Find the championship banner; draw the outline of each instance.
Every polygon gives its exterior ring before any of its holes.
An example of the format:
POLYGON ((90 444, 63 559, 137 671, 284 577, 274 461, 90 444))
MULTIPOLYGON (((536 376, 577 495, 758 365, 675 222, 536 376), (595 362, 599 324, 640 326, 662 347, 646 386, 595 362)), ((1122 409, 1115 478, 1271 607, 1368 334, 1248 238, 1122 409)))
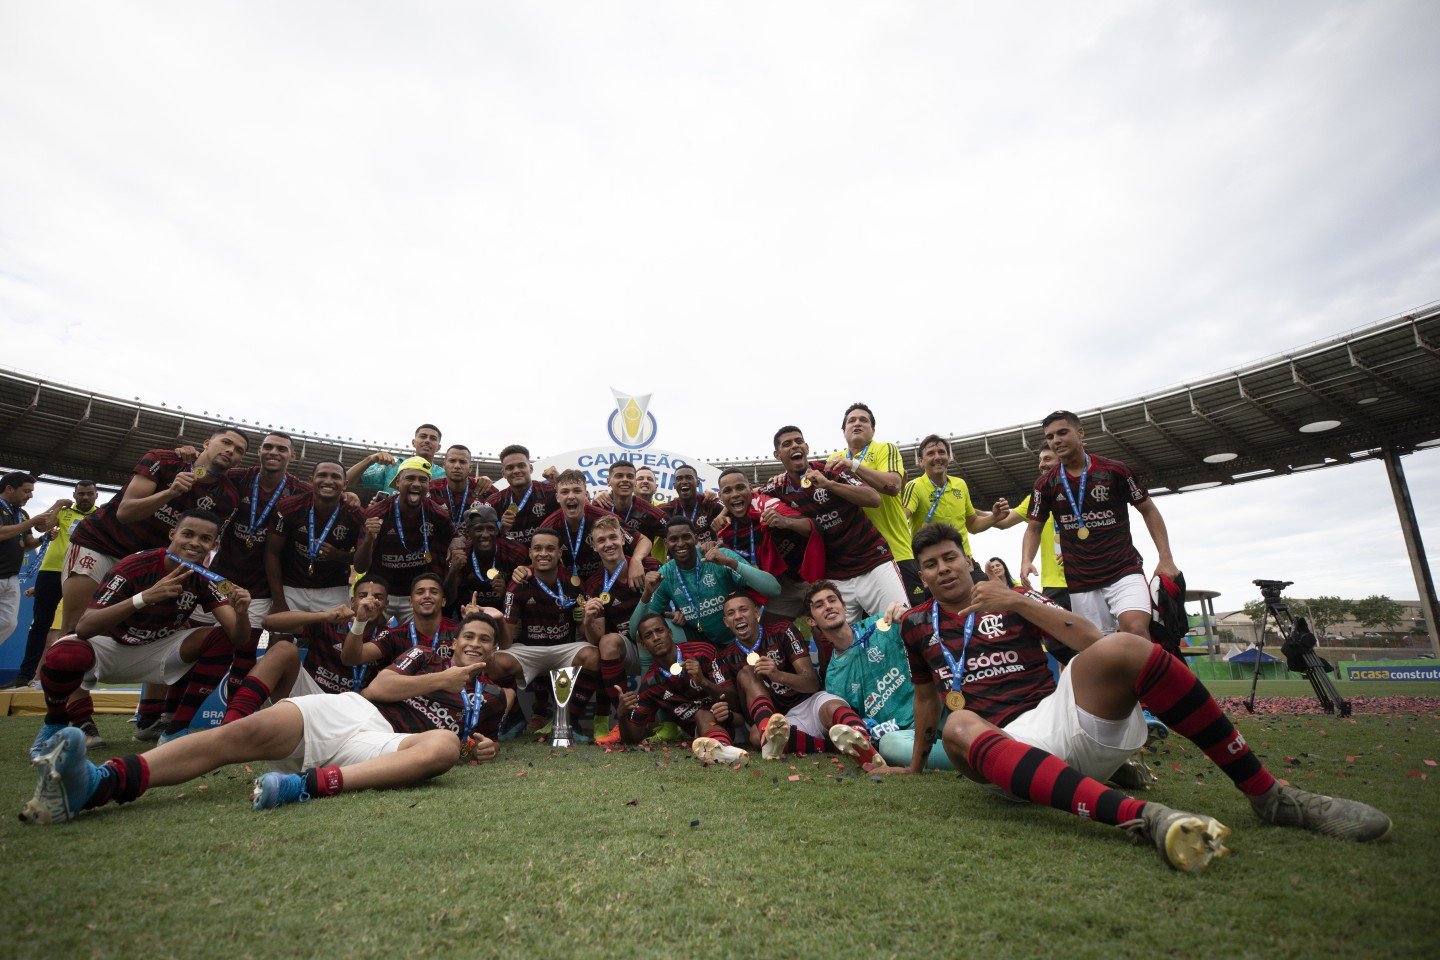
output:
POLYGON ((559 470, 576 469, 585 474, 587 485, 592 496, 608 489, 609 467, 618 459, 629 459, 637 469, 648 467, 654 472, 657 484, 654 500, 657 504, 675 499, 674 471, 681 466, 690 466, 696 470, 702 490, 718 491, 719 468, 695 457, 653 446, 658 432, 656 417, 648 410, 652 394, 640 396, 626 394, 611 387, 616 408, 609 413, 606 423, 607 434, 611 443, 576 449, 536 460, 533 465, 536 477, 552 466, 559 470))

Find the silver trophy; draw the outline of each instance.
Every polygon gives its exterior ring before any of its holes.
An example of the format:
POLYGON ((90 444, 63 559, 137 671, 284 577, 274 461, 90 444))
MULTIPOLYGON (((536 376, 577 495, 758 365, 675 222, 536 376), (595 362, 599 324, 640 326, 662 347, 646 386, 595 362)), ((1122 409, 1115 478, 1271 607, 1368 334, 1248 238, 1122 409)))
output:
POLYGON ((569 704, 580 668, 573 666, 550 671, 554 696, 555 711, 552 726, 551 747, 572 747, 569 704))

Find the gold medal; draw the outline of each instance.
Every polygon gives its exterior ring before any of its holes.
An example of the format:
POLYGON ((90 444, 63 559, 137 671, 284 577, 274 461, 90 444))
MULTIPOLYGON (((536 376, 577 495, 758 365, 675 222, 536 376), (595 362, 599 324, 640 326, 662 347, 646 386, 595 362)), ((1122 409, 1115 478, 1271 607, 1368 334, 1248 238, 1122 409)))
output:
POLYGON ((957 690, 952 690, 945 695, 945 705, 953 712, 963 709, 965 705, 965 699, 962 693, 957 690))
POLYGON ((431 552, 427 551, 424 555, 424 562, 427 564, 433 564, 433 556, 431 552))
POLYGON ((807 476, 802 478, 799 485, 803 488, 810 488, 812 485, 812 480, 807 476))
POLYGON ((494 580, 500 576, 500 571, 496 568, 492 567, 487 570, 486 575, 487 579, 494 580))
POLYGON ((518 514, 518 509, 514 503, 509 504, 503 512, 503 516, 509 518, 513 518, 518 514))
POLYGON ((682 671, 682 667, 680 663, 672 663, 669 668, 669 673, 673 676, 679 676, 682 671))
POLYGON ((214 587, 217 593, 223 597, 228 597, 231 593, 233 589, 233 584, 225 580, 221 580, 214 583, 214 587))
POLYGON ((314 575, 314 567, 313 563, 307 566, 307 575, 312 576, 314 575))
POLYGON ((883 617, 878 621, 877 626, 878 630, 882 632, 887 632, 891 629, 892 623, 888 617, 883 617))
POLYGON ((203 480, 208 474, 208 468, 204 466, 195 466, 192 471, 197 480, 203 480))
POLYGON ((1085 540, 1089 538, 1090 533, 1087 527, 1081 526, 1077 529, 1076 534, 1077 538, 1081 540, 1085 540))
POLYGON ((609 605, 612 598, 608 592, 602 592, 598 599, 605 605, 609 605))
POLYGON ((751 651, 746 656, 746 663, 753 667, 760 661, 761 658, 757 651, 751 651))

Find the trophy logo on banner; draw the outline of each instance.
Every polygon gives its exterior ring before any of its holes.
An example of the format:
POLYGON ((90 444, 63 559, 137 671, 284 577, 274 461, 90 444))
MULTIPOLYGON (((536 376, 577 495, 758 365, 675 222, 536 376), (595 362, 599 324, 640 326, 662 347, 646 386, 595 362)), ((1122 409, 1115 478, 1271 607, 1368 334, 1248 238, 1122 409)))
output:
POLYGON ((616 411, 610 414, 607 425, 610 437, 617 445, 628 450, 638 450, 650 445, 656 437, 657 425, 654 416, 648 412, 648 405, 652 395, 632 396, 610 388, 616 403, 616 411))

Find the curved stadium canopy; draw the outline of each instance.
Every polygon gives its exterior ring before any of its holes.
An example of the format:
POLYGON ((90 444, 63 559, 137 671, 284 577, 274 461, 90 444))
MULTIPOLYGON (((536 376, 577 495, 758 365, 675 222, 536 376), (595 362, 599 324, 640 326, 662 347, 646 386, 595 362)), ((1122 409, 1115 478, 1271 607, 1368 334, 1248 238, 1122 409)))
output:
MULTIPOLYGON (((1437 305, 1205 379, 1079 413, 1087 428, 1087 445, 1095 452, 1120 458, 1137 470, 1155 495, 1261 479, 1379 457, 1387 447, 1403 454, 1440 438, 1440 309, 1437 305)), ((197 414, 94 393, 78 387, 0 369, 0 463, 61 484, 84 476, 112 486, 125 483, 135 462, 148 449, 202 441, 213 428, 231 421, 253 433, 278 426, 197 414)), ((952 437, 956 462, 979 504, 1004 495, 1014 502, 1029 489, 1035 474, 1035 456, 1043 442, 1038 422, 952 437)), ((376 446, 284 427, 296 440, 298 469, 324 458, 351 464, 376 446)), ((767 455, 753 459, 709 461, 722 466, 739 466, 758 480, 775 474, 780 466, 767 455)), ((477 459, 479 473, 498 478, 500 465, 492 456, 477 459)), ((913 470, 915 443, 901 446, 913 470)))
MULTIPOLYGON (((1157 496, 1275 477, 1384 457, 1433 642, 1440 653, 1436 622, 1440 616, 1398 456, 1440 442, 1440 303, 1221 374, 1082 412, 1090 450, 1127 461, 1157 496)), ((109 485, 122 485, 145 450, 201 441, 216 427, 231 422, 255 434, 279 426, 157 407, 0 369, 0 467, 25 470, 60 484, 84 477, 109 485)), ((1030 488, 1043 439, 1038 422, 952 437, 955 460, 979 504, 1004 496, 1016 503, 1030 488)), ((295 438, 300 471, 322 458, 350 464, 375 449, 374 445, 280 426, 295 438)), ((709 462, 742 468, 757 481, 779 472, 779 465, 769 456, 709 462)), ((494 457, 477 458, 478 472, 498 479, 500 466, 494 457)), ((913 470, 915 443, 900 445, 913 470)))

